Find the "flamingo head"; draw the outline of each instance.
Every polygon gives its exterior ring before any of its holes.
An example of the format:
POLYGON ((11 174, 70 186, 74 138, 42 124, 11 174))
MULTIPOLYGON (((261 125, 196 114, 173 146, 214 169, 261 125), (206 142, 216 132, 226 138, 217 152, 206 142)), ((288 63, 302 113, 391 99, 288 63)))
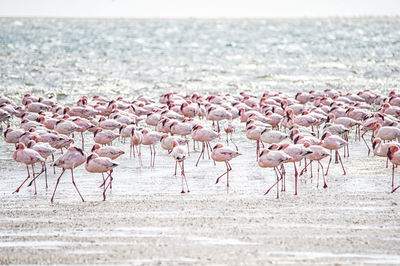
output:
POLYGON ((389 146, 387 154, 387 157, 391 160, 393 159, 394 155, 395 152, 399 151, 400 148, 397 145, 393 144, 389 146))
POLYGON ((213 150, 220 148, 224 147, 223 146, 222 144, 218 143, 213 147, 213 150))
POLYGON ((101 147, 100 146, 99 144, 94 144, 91 150, 91 152, 93 152, 101 147))
POLYGON ((21 142, 17 144, 16 149, 17 150, 21 150, 25 149, 25 145, 21 142))
POLYGON ((324 132, 321 138, 321 140, 323 140, 327 137, 331 136, 332 134, 330 132, 326 131, 327 132, 324 132))

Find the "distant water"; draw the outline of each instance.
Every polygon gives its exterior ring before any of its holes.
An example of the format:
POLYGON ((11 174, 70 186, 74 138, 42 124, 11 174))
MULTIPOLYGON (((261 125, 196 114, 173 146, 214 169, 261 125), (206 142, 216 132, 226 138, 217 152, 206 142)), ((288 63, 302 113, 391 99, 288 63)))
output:
POLYGON ((398 87, 400 79, 400 18, 380 18, 318 19, 267 19, 263 20, 231 19, 202 20, 196 19, 173 20, 149 19, 140 20, 130 19, 56 19, 0 18, 0 93, 16 99, 25 92, 32 91, 37 94, 56 93, 59 100, 74 101, 81 95, 98 93, 108 96, 120 95, 133 97, 139 94, 158 95, 164 91, 215 93, 236 93, 243 90, 261 94, 264 90, 293 92, 299 89, 323 89, 328 87, 346 90, 356 90, 368 88, 384 91, 398 87))

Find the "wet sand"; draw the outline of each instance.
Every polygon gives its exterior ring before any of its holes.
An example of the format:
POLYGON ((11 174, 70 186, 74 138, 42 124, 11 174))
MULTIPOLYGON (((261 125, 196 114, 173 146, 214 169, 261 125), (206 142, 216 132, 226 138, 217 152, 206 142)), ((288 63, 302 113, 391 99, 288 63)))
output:
MULTIPOLYGON (((232 160, 231 187, 227 190, 224 177, 215 185, 216 177, 224 172, 226 164, 220 163, 215 166, 208 160, 200 161, 199 167, 194 167, 198 152, 192 154, 186 163, 186 171, 191 193, 180 194, 181 182, 180 176, 173 176, 174 160, 158 147, 155 168, 150 170, 148 148, 143 148, 143 169, 139 168, 137 159, 129 159, 129 153, 118 160, 121 164, 115 171, 112 191, 103 203, 100 189, 101 175, 87 174, 82 166, 75 170, 76 183, 86 201, 82 203, 72 185, 69 172, 62 178, 53 205, 50 201, 56 179, 51 170, 49 174, 49 189, 44 189, 44 180, 41 176, 37 182, 38 195, 33 197, 33 188, 24 186, 18 194, 11 194, 26 175, 24 166, 13 162, 10 147, 2 144, 1 160, 3 164, 0 170, 0 195, 2 207, 0 211, 0 264, 129 264, 142 265, 200 264, 227 265, 254 264, 400 264, 400 192, 391 194, 391 167, 385 169, 385 158, 367 157, 365 145, 353 142, 350 147, 350 157, 343 160, 348 174, 343 177, 340 165, 333 165, 328 176, 328 189, 316 188, 316 171, 312 184, 309 172, 300 179, 298 196, 293 196, 293 166, 287 165, 286 192, 282 192, 278 201, 275 188, 267 196, 262 195, 275 179, 273 170, 259 168, 255 160, 255 143, 242 139, 236 139, 243 156, 232 160)), ((125 148, 128 153, 128 144, 118 144, 125 148)), ((397 178, 400 172, 396 169, 397 178)))

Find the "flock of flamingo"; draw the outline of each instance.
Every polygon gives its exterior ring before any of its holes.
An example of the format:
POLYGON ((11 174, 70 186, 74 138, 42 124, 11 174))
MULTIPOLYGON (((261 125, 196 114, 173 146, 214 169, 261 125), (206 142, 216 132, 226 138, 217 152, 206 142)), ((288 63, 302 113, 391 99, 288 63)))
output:
POLYGON ((400 186, 394 187, 394 170, 400 163, 400 130, 399 126, 400 110, 400 94, 392 90, 387 96, 368 89, 353 93, 326 89, 322 91, 297 92, 294 97, 282 92, 272 93, 268 91, 264 92, 261 98, 248 93, 242 92, 237 95, 210 95, 167 93, 160 96, 158 102, 148 97, 141 95, 132 100, 121 97, 112 100, 96 95, 90 99, 86 96, 81 97, 74 106, 63 106, 53 97, 46 98, 25 94, 20 105, 5 97, 0 97, 0 121, 8 127, 4 132, 4 141, 17 147, 13 155, 15 161, 25 164, 28 175, 13 193, 17 193, 26 182, 31 178, 29 186, 33 183, 35 196, 37 194, 36 179, 44 173, 47 189, 47 158, 52 157, 51 166, 61 168, 51 199, 52 203, 60 180, 67 168, 71 171, 72 183, 83 202, 84 200, 74 180, 74 169, 83 164, 89 173, 103 173, 102 188, 103 201, 106 199, 106 191, 112 188, 113 170, 119 165, 114 160, 126 153, 120 148, 111 144, 119 138, 124 144, 128 138, 130 156, 136 158, 142 168, 142 144, 150 147, 150 167, 155 167, 156 149, 157 143, 175 159, 175 176, 179 165, 182 179, 182 193, 190 192, 185 173, 184 161, 190 154, 190 139, 193 143, 193 151, 200 142, 201 150, 195 166, 198 167, 200 159, 204 160, 206 155, 215 162, 225 162, 227 171, 217 178, 216 183, 226 174, 226 186, 229 187, 229 175, 232 169, 229 161, 241 155, 236 144, 232 140, 232 135, 242 133, 235 130, 240 121, 244 126, 246 139, 255 142, 255 158, 261 168, 274 168, 276 179, 264 194, 268 194, 276 186, 276 195, 279 199, 279 192, 286 190, 286 167, 293 164, 294 172, 294 194, 297 195, 297 182, 299 177, 309 170, 313 178, 312 162, 317 163, 318 179, 321 168, 324 185, 327 189, 326 179, 332 160, 341 164, 344 176, 346 172, 340 150, 343 149, 343 157, 349 157, 349 140, 350 132, 354 131, 356 141, 363 141, 370 156, 370 142, 374 155, 384 157, 393 164, 391 192, 395 192, 400 186), (89 136, 94 144, 89 151, 85 145, 85 140, 89 136), (226 139, 213 145, 210 143, 222 137, 225 130, 226 139), (81 146, 74 146, 75 138, 79 133, 81 146), (325 172, 322 160, 328 157, 329 161, 325 172), (34 164, 41 164, 40 173, 35 173, 34 164), (371 139, 365 139, 366 132, 371 132, 371 139), (55 153, 61 154, 55 159, 55 153), (220 126, 223 121, 223 132, 220 126), (300 165, 304 158, 304 166, 300 165))

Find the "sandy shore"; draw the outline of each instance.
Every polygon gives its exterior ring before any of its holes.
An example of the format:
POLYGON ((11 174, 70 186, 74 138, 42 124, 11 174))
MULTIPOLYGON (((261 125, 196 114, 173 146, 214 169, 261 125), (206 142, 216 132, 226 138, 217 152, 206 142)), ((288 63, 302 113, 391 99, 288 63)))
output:
POLYGON ((198 154, 194 152, 187 162, 186 170, 191 193, 180 195, 180 177, 173 176, 173 160, 163 151, 158 151, 155 169, 148 169, 149 150, 143 149, 145 167, 140 170, 137 160, 131 160, 128 155, 120 159, 121 165, 116 169, 114 186, 106 201, 102 201, 100 185, 101 175, 88 175, 81 166, 75 171, 76 182, 87 202, 81 203, 71 183, 69 174, 63 177, 54 204, 49 203, 56 177, 49 172, 49 189, 45 190, 43 177, 38 180, 38 195, 33 197, 33 187, 23 187, 19 194, 10 194, 25 177, 24 166, 13 162, 10 147, 2 145, 0 195, 2 207, 0 211, 0 264, 7 264, 105 264, 199 264, 315 264, 400 264, 400 193, 390 194, 391 182, 391 168, 385 169, 385 159, 366 156, 366 147, 358 143, 351 145, 351 157, 344 161, 348 174, 343 177, 340 165, 334 165, 328 177, 328 189, 317 188, 315 177, 312 184, 309 173, 301 178, 298 197, 293 195, 293 166, 287 166, 287 191, 282 193, 279 200, 275 199, 275 192, 266 196, 262 195, 274 180, 273 170, 259 168, 255 160, 254 143, 241 140, 239 147, 245 153, 242 157, 232 161, 231 188, 227 191, 224 178, 215 186, 215 178, 224 171, 224 164, 213 165, 212 161, 202 160, 198 168, 193 167, 198 154))

